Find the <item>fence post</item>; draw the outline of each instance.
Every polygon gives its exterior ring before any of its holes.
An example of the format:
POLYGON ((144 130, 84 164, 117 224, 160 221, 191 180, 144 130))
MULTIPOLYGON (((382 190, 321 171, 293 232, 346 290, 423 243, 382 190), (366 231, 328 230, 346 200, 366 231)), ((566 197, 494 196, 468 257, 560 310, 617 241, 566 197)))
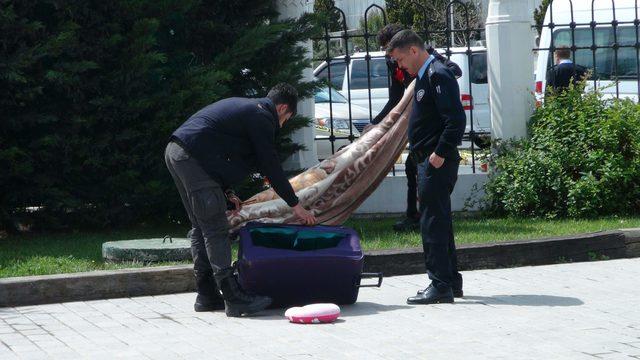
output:
POLYGON ((527 131, 526 124, 533 110, 533 98, 534 74, 533 59, 534 35, 531 27, 533 10, 531 1, 525 0, 490 0, 486 25, 486 32, 488 59, 488 75, 489 79, 492 134, 493 139, 514 139, 526 137, 527 131))
MULTIPOLYGON (((312 123, 311 125, 301 129, 292 134, 292 142, 302 144, 306 147, 306 150, 302 150, 292 154, 284 163, 283 167, 288 170, 297 170, 311 167, 318 163, 315 139, 315 128, 312 123)), ((279 19, 298 18, 305 12, 312 13, 313 9, 314 0, 278 0, 276 7, 280 15, 279 19)), ((315 113, 314 111, 315 105, 313 96, 303 100, 298 103, 298 114, 309 118, 314 119, 315 113)), ((308 68, 303 71, 303 81, 313 81, 313 68, 308 68)), ((312 60, 312 44, 310 40, 301 45, 307 49, 307 57, 312 60)))

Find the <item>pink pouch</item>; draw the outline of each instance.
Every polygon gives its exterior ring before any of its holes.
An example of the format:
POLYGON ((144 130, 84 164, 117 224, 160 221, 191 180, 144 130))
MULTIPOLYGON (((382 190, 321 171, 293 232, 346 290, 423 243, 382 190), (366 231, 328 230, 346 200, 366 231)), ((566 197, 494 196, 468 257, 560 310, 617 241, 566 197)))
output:
POLYGON ((330 323, 335 321, 340 316, 340 309, 337 305, 329 303, 320 303, 303 306, 304 307, 293 307, 286 310, 285 315, 291 322, 296 323, 307 324, 330 323))

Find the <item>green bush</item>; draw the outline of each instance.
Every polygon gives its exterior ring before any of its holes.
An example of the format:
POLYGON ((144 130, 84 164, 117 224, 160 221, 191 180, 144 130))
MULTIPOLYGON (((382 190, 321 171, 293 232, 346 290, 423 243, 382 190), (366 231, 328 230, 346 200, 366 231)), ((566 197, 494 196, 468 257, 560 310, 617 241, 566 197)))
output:
MULTIPOLYGON (((114 226, 141 220, 185 216, 178 197, 164 164, 163 151, 171 132, 199 108, 225 97, 264 95, 272 85, 284 81, 296 84, 302 95, 309 95, 315 84, 301 82, 303 69, 309 66, 299 42, 312 36, 311 17, 296 21, 277 22, 274 2, 267 0, 115 0, 107 1, 35 0, 31 1, 4 1, 0 9, 0 167, 0 220, 6 229, 20 222, 42 227, 91 226, 114 226)), ((299 146, 288 141, 283 144, 283 153, 291 152, 299 146)), ((288 131, 306 124, 306 119, 298 119, 288 131)))
POLYGON ((601 93, 590 91, 584 94, 579 86, 561 93, 548 95, 543 105, 535 111, 529 124, 529 139, 498 145, 496 154, 492 158, 492 173, 486 187, 486 205, 491 212, 516 216, 561 217, 590 217, 599 215, 626 214, 640 211, 640 105, 628 99, 605 99, 601 93))

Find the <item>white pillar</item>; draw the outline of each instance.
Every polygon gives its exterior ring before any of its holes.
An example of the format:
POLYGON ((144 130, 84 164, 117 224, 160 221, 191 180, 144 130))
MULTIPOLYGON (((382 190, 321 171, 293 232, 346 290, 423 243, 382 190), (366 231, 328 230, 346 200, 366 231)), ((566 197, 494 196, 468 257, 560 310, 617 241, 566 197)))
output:
MULTIPOLYGON (((297 131, 292 134, 292 142, 305 145, 306 150, 296 152, 289 157, 282 166, 286 169, 291 170, 305 169, 311 167, 318 163, 315 139, 315 128, 312 122, 310 125, 297 131)), ((276 5, 277 9, 280 14, 279 19, 298 18, 305 12, 312 13, 314 0, 278 0, 276 5)), ((314 109, 315 105, 313 96, 303 100, 298 103, 298 114, 313 119, 315 115, 314 109)), ((313 80, 312 68, 307 68, 303 73, 303 81, 309 81, 313 80)), ((301 45, 307 49, 307 56, 312 59, 312 47, 311 40, 301 45)))
POLYGON ((533 110, 534 70, 533 61, 534 33, 531 27, 533 21, 532 17, 533 11, 530 0, 490 0, 486 25, 486 32, 488 59, 488 72, 490 92, 492 135, 493 139, 513 139, 526 137, 527 132, 526 124, 533 110))

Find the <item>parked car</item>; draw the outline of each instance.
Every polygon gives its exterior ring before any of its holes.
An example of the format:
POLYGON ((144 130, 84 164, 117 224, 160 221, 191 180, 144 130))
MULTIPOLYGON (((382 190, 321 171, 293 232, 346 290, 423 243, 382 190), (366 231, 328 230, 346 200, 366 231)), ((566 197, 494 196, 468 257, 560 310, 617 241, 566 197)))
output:
POLYGON ((355 139, 361 134, 355 125, 356 120, 361 123, 365 121, 369 123, 368 114, 368 110, 356 105, 349 106, 348 100, 336 90, 326 87, 315 92, 315 123, 317 155, 320 160, 325 159, 343 147, 352 143, 347 137, 352 135, 355 139), (331 124, 333 124, 333 135, 342 139, 334 139, 333 148, 330 140, 331 130, 331 124), (353 122, 350 123, 350 115, 353 122))
MULTIPOLYGON (((592 1, 582 1, 554 0, 552 4, 553 19, 551 17, 551 11, 547 11, 545 17, 539 44, 540 49, 550 49, 552 37, 554 47, 574 45, 579 48, 575 52, 574 62, 591 70, 592 74, 590 80, 596 80, 598 88, 608 97, 616 97, 616 88, 614 78, 618 78, 618 92, 620 98, 629 98, 638 101, 638 56, 635 47, 622 47, 618 49, 616 63, 616 53, 613 47, 614 43, 620 46, 636 46, 636 30, 633 23, 636 19, 636 13, 635 0, 615 0, 615 18, 619 24, 615 35, 612 23, 614 17, 613 0, 593 0, 593 20, 592 16, 592 1), (589 24, 593 21, 597 23, 596 27, 592 30, 589 24), (575 29, 571 29, 570 24, 573 20, 576 24, 575 29), (552 19, 553 21, 553 34, 549 26, 552 19), (590 47, 595 44, 598 47, 594 52, 590 47)), ((539 50, 537 58, 535 74, 535 90, 537 100, 542 102, 546 86, 546 74, 553 64, 553 54, 548 50, 539 50)), ((595 81, 587 81, 587 88, 593 88, 595 81)))
MULTIPOLYGON (((322 63, 314 70, 314 74, 317 78, 324 79, 329 83, 329 71, 331 85, 354 104, 371 110, 370 117, 375 117, 382 109, 388 100, 389 75, 384 52, 370 52, 370 61, 367 69, 366 53, 356 53, 352 55, 347 63, 344 56, 334 57, 329 65, 326 61, 322 63), (349 78, 345 76, 348 64, 349 78)), ((475 132, 491 132, 488 80, 487 73, 486 47, 471 47, 472 52, 471 56, 466 55, 467 47, 459 47, 451 49, 451 60, 455 62, 461 67, 463 74, 458 80, 462 102, 467 116, 467 131, 471 130, 471 123, 475 132)), ((446 52, 442 49, 437 49, 442 55, 446 52)), ((357 122, 355 126, 362 130, 357 122)))

